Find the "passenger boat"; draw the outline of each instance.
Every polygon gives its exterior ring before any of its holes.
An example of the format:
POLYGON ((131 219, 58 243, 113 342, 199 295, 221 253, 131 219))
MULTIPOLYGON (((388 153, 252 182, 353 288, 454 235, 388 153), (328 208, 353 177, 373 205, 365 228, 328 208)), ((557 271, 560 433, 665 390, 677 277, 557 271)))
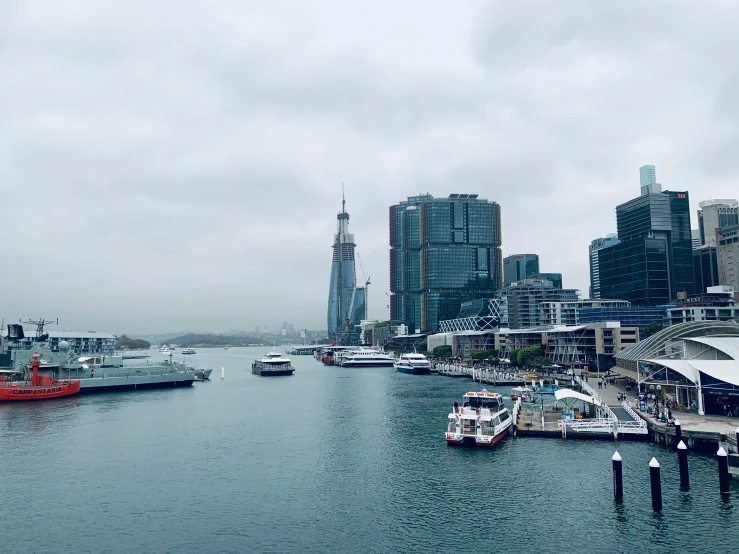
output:
POLYGON ((159 349, 159 353, 165 354, 169 354, 170 352, 169 346, 167 345, 161 345, 159 349))
POLYGON ((295 371, 291 364, 291 360, 273 349, 262 358, 254 361, 252 365, 252 373, 262 376, 271 376, 292 375, 295 371))
POLYGON ((478 392, 467 392, 463 398, 463 405, 459 406, 455 401, 452 413, 448 415, 449 421, 445 437, 448 445, 480 447, 491 447, 501 440, 508 434, 508 430, 512 423, 512 419, 507 409, 503 404, 503 399, 500 394, 484 389, 478 392))
POLYGON ((516 400, 520 398, 522 400, 526 400, 535 397, 535 391, 528 387, 513 387, 511 390, 511 399, 516 400))
POLYGON ((396 369, 400 372, 411 374, 430 374, 431 370, 431 365, 426 356, 416 353, 409 353, 407 354, 402 354, 394 364, 396 369))
POLYGON ((189 348, 184 348, 181 353, 184 355, 192 355, 196 354, 196 350, 194 348, 188 347, 189 348))
POLYGON ((39 375, 39 368, 41 364, 40 354, 34 353, 30 364, 31 370, 30 381, 18 382, 13 382, 12 375, 3 375, 0 384, 0 401, 41 400, 66 397, 80 393, 80 380, 57 380, 45 375, 39 375))
POLYGON ((379 350, 359 348, 360 349, 347 352, 340 364, 343 367, 389 367, 395 365, 395 358, 379 350))

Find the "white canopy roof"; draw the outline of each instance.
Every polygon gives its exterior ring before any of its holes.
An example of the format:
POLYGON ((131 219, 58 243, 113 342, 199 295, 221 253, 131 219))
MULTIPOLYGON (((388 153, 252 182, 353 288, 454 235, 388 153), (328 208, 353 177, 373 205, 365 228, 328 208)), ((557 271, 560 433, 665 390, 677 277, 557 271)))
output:
POLYGON ((651 363, 664 366, 682 375, 694 383, 698 384, 699 378, 699 373, 692 364, 694 361, 668 359, 650 359, 644 361, 651 363))
POLYGON ((706 375, 733 385, 739 386, 739 361, 735 360, 682 360, 655 359, 646 361, 664 366, 677 372, 693 382, 697 384, 699 380, 699 372, 705 373, 706 375))
POLYGON ((570 389, 560 389, 555 391, 555 397, 557 401, 568 399, 574 399, 579 400, 599 406, 602 405, 601 401, 595 398, 585 394, 580 393, 570 389))
POLYGON ((689 337, 684 340, 696 342, 709 346, 726 354, 735 360, 739 360, 739 337, 733 336, 709 336, 705 337, 689 337))

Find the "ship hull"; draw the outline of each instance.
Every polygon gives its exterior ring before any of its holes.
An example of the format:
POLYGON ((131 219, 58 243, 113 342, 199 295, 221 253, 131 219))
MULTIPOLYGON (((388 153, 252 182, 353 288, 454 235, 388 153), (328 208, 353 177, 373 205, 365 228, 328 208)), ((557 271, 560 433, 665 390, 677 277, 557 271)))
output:
POLYGON ((274 370, 265 370, 256 368, 252 368, 252 373, 259 376, 282 376, 291 375, 294 373, 294 369, 274 370))
POLYGON ((0 387, 0 402, 44 400, 51 399, 62 398, 78 394, 80 391, 80 381, 78 381, 39 386, 11 385, 0 387))
POLYGON ((490 448, 494 446, 508 435, 508 427, 506 430, 491 438, 483 436, 481 440, 474 436, 470 436, 458 437, 454 435, 446 434, 446 441, 449 446, 455 446, 477 448, 490 448))
POLYGON ((190 387, 195 379, 195 372, 182 372, 184 373, 166 374, 138 375, 116 376, 106 376, 102 378, 94 378, 80 379, 81 386, 80 391, 81 394, 89 394, 109 392, 128 391, 163 388, 190 387))
POLYGON ((359 362, 343 362, 340 367, 393 367, 394 363, 393 359, 386 362, 382 361, 377 361, 373 362, 369 361, 365 362, 357 361, 359 362))
POLYGON ((430 374, 431 372, 430 368, 416 367, 400 366, 396 366, 397 371, 403 373, 417 375, 421 375, 430 374))

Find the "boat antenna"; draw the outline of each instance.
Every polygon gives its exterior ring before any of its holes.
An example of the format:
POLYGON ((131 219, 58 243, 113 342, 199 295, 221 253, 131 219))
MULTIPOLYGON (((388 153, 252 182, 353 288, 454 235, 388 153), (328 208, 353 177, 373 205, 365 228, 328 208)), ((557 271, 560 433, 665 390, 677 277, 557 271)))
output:
POLYGON ((43 319, 37 320, 29 320, 23 323, 37 326, 36 336, 37 342, 42 342, 46 340, 49 336, 44 334, 44 326, 54 324, 58 325, 58 317, 55 321, 53 320, 47 320, 43 319))

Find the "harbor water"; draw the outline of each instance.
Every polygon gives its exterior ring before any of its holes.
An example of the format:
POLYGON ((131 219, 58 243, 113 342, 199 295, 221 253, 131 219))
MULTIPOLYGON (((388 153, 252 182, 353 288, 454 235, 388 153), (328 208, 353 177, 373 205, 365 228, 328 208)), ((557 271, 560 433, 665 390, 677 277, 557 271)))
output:
POLYGON ((266 378, 251 374, 251 362, 267 348, 201 349, 186 362, 214 369, 210 382, 196 383, 190 388, 99 394, 52 401, 0 405, 0 455, 4 552, 378 552, 669 552, 736 552, 739 547, 739 480, 732 480, 729 499, 719 497, 715 457, 690 454, 691 492, 680 492, 676 451, 646 443, 509 437, 493 450, 456 449, 445 445, 444 433, 450 408, 466 391, 480 388, 467 379, 401 374, 391 368, 348 369, 323 366, 311 356, 293 356, 294 376, 266 378), (655 455, 662 466, 663 512, 655 515, 651 508, 648 463, 655 455), (624 501, 620 506, 613 501, 610 458, 616 448, 624 460, 624 501))

